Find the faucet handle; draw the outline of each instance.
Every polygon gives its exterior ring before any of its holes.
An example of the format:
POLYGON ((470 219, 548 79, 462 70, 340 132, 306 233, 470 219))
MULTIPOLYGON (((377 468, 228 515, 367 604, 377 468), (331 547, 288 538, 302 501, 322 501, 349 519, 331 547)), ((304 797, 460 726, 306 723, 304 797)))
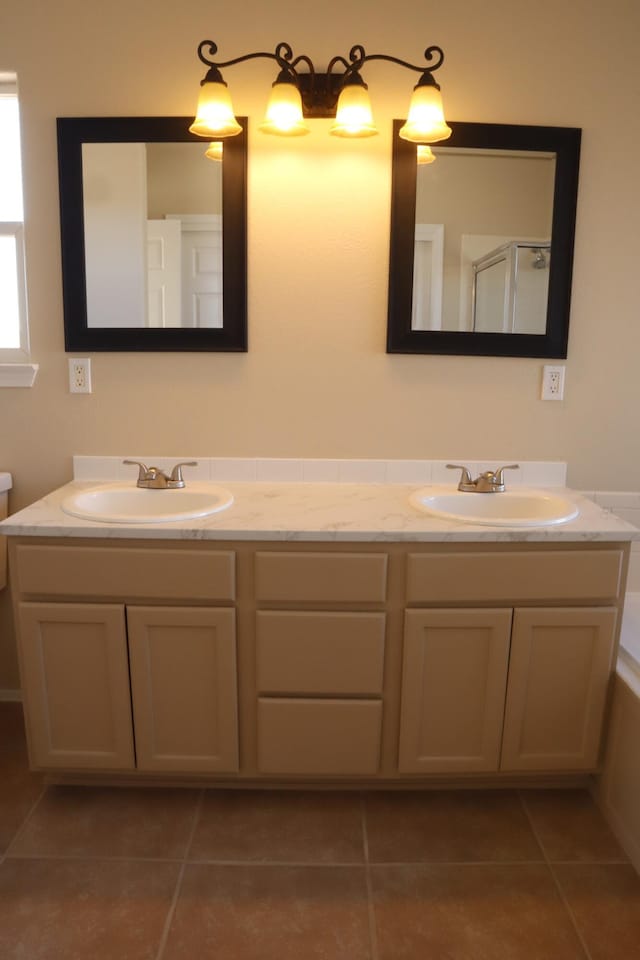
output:
POLYGON ((499 485, 504 485, 503 470, 511 470, 520 469, 519 464, 513 464, 511 465, 506 465, 497 469, 494 474, 495 483, 499 485))
POLYGON ((182 466, 198 466, 198 461, 184 461, 186 462, 181 462, 175 465, 172 470, 169 479, 171 483, 176 484, 184 485, 184 479, 182 473, 182 466))
POLYGON ((448 469, 458 469, 462 471, 460 479, 460 485, 465 484, 473 484, 468 468, 465 466, 453 464, 447 464, 446 467, 448 469))
POLYGON ((149 472, 149 468, 143 463, 139 461, 126 459, 121 462, 125 465, 133 465, 138 466, 139 470, 138 481, 142 481, 148 478, 149 472))

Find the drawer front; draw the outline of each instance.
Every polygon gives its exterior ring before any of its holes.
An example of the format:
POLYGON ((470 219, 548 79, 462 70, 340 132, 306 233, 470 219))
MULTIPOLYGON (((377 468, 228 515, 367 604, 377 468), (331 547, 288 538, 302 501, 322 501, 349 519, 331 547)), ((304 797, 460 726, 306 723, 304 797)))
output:
POLYGON ((117 599, 124 602, 137 599, 147 600, 230 601, 235 599, 235 554, 231 551, 201 551, 128 547, 51 546, 20 544, 17 549, 17 586, 22 597, 51 596, 67 598, 117 599))
POLYGON ((261 773, 300 775, 374 775, 379 769, 382 701, 356 700, 314 700, 260 699, 258 706, 258 768, 261 773))
POLYGON ((257 662, 258 688, 261 693, 290 694, 377 695, 382 693, 385 630, 385 614, 379 613, 279 612, 263 611, 257 614, 257 662))
POLYGON ((294 603, 299 602, 326 603, 337 602, 382 602, 386 599, 387 554, 260 552, 255 555, 256 597, 258 602, 294 603))
POLYGON ((540 552, 449 554, 409 554, 407 562, 407 580, 406 597, 408 603, 503 602, 510 603, 544 600, 602 602, 615 600, 620 588, 623 565, 623 552, 618 550, 540 552))

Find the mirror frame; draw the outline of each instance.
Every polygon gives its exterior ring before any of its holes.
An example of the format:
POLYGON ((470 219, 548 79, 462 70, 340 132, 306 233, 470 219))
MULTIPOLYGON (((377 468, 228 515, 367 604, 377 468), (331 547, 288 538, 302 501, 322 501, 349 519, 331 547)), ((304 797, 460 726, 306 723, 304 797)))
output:
POLYGON ((247 118, 237 118, 243 129, 241 133, 224 141, 222 197, 223 215, 223 326, 219 328, 164 328, 128 327, 99 328, 88 326, 87 315, 82 167, 82 147, 83 143, 146 142, 199 142, 206 150, 206 143, 202 138, 188 132, 192 117, 74 117, 57 119, 58 157, 65 344, 65 351, 247 351, 247 201, 247 118))
POLYGON ((453 133, 447 141, 433 146, 514 150, 532 152, 555 152, 556 158, 551 239, 551 255, 546 330, 542 335, 452 331, 412 330, 412 306, 417 170, 416 145, 400 138, 398 132, 404 120, 393 120, 392 185, 387 342, 387 353, 532 357, 565 359, 567 354, 581 134, 580 128, 450 122, 453 133))

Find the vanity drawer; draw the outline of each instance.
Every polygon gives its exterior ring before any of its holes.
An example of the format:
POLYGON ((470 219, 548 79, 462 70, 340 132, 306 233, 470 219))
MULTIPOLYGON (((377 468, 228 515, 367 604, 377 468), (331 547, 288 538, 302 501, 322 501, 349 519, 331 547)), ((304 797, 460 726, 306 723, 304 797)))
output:
POLYGON ((406 599, 408 603, 424 603, 489 602, 504 601, 510 604, 529 601, 567 601, 602 602, 615 600, 620 589, 623 566, 623 550, 560 551, 499 553, 485 552, 440 554, 436 553, 410 554, 407 559, 406 599))
POLYGON ((260 699, 258 705, 258 768, 261 773, 301 775, 374 775, 379 769, 382 710, 382 702, 367 700, 260 699))
POLYGON ((382 691, 385 632, 385 613, 281 612, 262 611, 256 615, 258 689, 262 693, 357 695, 380 695, 382 691))
POLYGON ((231 601, 235 599, 235 555, 233 551, 217 551, 122 547, 56 546, 19 544, 16 551, 17 588, 22 597, 90 598, 98 600, 115 598, 122 602, 138 599, 199 602, 208 601, 231 601))
POLYGON ((382 602, 386 599, 387 554, 356 553, 270 552, 258 551, 255 558, 256 598, 258 602, 294 603, 299 602, 323 603, 342 602, 362 603, 367 602, 382 602))

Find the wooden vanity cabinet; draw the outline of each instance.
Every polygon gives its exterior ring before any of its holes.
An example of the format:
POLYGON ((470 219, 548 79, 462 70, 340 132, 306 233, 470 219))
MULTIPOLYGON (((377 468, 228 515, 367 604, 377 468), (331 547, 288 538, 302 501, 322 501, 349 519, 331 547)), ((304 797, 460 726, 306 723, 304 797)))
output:
POLYGON ((257 767, 260 775, 291 776, 375 776, 379 775, 383 709, 383 686, 388 558, 385 552, 358 552, 354 551, 256 551, 255 559, 257 723, 257 767))
POLYGON ((281 783, 394 781, 415 784, 435 776, 512 777, 596 770, 617 644, 629 549, 627 544, 286 543, 12 539, 9 546, 25 712, 32 765, 49 771, 202 777, 210 780, 281 783))
POLYGON ((45 769, 125 771, 158 771, 195 774, 236 773, 239 767, 235 609, 235 557, 233 551, 204 551, 167 545, 160 549, 141 545, 32 543, 23 540, 13 554, 17 599, 16 605, 23 698, 32 765, 45 769), (88 602, 87 597, 104 599, 104 603, 88 602), (184 603, 192 595, 193 606, 184 603))
POLYGON ((625 552, 621 549, 540 551, 522 548, 519 552, 472 551, 415 553, 407 557, 406 609, 398 766, 400 773, 430 773, 590 771, 597 768, 619 622, 618 609, 625 572, 625 552), (434 606, 445 603, 456 606, 448 609, 434 606), (493 605, 485 608, 475 608, 481 602, 493 605))

